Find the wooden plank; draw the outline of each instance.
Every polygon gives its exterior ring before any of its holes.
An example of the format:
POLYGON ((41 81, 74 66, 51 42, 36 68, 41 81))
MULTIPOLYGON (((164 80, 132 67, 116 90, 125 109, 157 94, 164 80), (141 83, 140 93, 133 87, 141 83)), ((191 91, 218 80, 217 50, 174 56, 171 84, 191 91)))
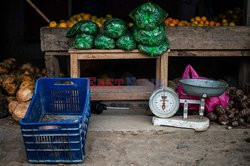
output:
POLYGON ((150 94, 152 93, 101 93, 103 94, 99 93, 91 93, 91 100, 97 100, 97 101, 101 100, 105 101, 120 100, 149 100, 150 94))
POLYGON ((103 93, 124 93, 128 91, 131 92, 131 91, 135 93, 148 92, 153 92, 151 91, 155 89, 155 87, 147 86, 92 86, 94 85, 90 86, 91 92, 96 93, 94 92, 103 93))
POLYGON ((171 51, 169 54, 169 56, 180 57, 237 57, 246 56, 250 56, 250 51, 246 51, 232 50, 231 51, 227 50, 215 51, 202 50, 198 51, 199 50, 191 51, 183 51, 177 50, 179 51, 171 51))
POLYGON ((69 54, 67 50, 63 51, 46 51, 45 53, 46 55, 50 55, 63 56, 69 56, 69 54))
POLYGON ((103 100, 107 101, 112 100, 148 100, 153 90, 154 89, 151 89, 146 87, 132 86, 124 86, 114 87, 111 89, 109 89, 110 87, 98 87, 98 89, 94 89, 97 88, 92 86, 91 89, 91 100, 103 100), (108 88, 106 89, 104 88, 108 88))
MULTIPOLYGON (((171 50, 250 50, 250 26, 237 26, 235 27, 167 27, 167 36, 171 44, 171 50)), ((44 51, 68 51, 68 50, 72 44, 72 39, 66 38, 65 36, 68 29, 66 28, 53 28, 43 27, 40 29, 41 45, 41 50, 44 51)))
POLYGON ((171 50, 225 50, 223 49, 230 50, 235 50, 240 49, 244 50, 250 48, 250 27, 244 26, 236 26, 234 27, 168 27, 167 30, 168 38, 171 44, 171 50))
MULTIPOLYGON (((121 49, 111 49, 107 50, 103 49, 96 49, 82 50, 70 48, 68 51, 70 53, 86 54, 93 54, 97 53, 96 54, 102 53, 106 54, 104 53, 114 53, 112 54, 119 53, 127 53, 125 54, 134 53, 139 53, 141 54, 138 49, 130 51, 126 51, 121 49)), ((142 54, 143 55, 145 56, 146 55, 142 54)))
POLYGON ((78 59, 81 60, 103 60, 112 59, 110 60, 115 59, 154 59, 157 57, 152 57, 137 53, 116 53, 118 54, 109 53, 105 52, 107 53, 91 54, 83 54, 79 53, 78 55, 78 59))

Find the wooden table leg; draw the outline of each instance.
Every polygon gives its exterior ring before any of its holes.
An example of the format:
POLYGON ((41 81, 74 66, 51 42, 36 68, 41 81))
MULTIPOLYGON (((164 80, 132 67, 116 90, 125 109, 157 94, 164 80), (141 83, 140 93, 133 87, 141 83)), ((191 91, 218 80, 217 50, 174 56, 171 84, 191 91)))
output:
POLYGON ((80 77, 80 67, 78 59, 77 54, 70 54, 70 74, 71 72, 70 76, 73 78, 77 78, 80 77))
POLYGON ((160 64, 161 68, 161 75, 162 85, 163 87, 167 87, 168 83, 168 53, 164 53, 161 57, 161 66, 160 64))
POLYGON ((249 57, 245 57, 241 58, 241 59, 239 67, 239 75, 238 79, 239 87, 248 93, 249 93, 248 91, 249 87, 248 87, 250 83, 250 60, 246 58, 248 58, 249 57))
POLYGON ((58 60, 56 56, 52 55, 47 55, 46 52, 44 57, 45 59, 45 64, 48 76, 51 77, 58 77, 60 73, 60 69, 58 60))

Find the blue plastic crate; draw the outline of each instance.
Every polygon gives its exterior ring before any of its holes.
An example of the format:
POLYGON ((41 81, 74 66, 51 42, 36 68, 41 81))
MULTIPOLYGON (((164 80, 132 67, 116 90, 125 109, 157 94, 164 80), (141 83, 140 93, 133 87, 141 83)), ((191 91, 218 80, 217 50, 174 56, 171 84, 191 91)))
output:
POLYGON ((24 118, 20 120, 22 134, 28 161, 32 163, 74 163, 83 162, 85 155, 85 142, 88 126, 89 119, 91 115, 90 104, 90 87, 89 80, 84 78, 41 78, 36 82, 36 86, 34 94, 26 114, 24 118))

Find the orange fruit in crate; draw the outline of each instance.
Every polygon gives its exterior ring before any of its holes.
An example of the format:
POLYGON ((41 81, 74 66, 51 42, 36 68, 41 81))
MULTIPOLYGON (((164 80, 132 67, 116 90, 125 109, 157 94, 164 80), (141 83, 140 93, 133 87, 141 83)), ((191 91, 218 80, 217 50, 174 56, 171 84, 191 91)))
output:
POLYGON ((172 19, 174 18, 170 17, 166 19, 170 22, 174 20, 172 19))
POLYGON ((54 21, 52 21, 49 23, 49 27, 50 27, 52 28, 57 27, 57 23, 54 21))
POLYGON ((204 22, 203 21, 199 21, 198 24, 203 25, 204 25, 204 22))
POLYGON ((76 15, 75 18, 77 21, 81 21, 82 19, 81 15, 76 15))
POLYGON ((201 22, 201 18, 198 16, 196 16, 195 19, 195 21, 199 22, 200 20, 201 22))
POLYGON ((203 22, 207 21, 207 18, 204 16, 202 16, 201 19, 203 22))
POLYGON ((206 20, 204 23, 205 26, 209 26, 210 22, 206 20))
POLYGON ((171 23, 168 25, 174 27, 176 25, 173 23, 171 23))
POLYGON ((165 25, 168 25, 169 20, 165 19, 167 20, 164 20, 165 25))
POLYGON ((97 17, 95 16, 91 16, 90 19, 95 22, 97 19, 97 17))
POLYGON ((193 22, 196 20, 193 18, 192 17, 190 21, 193 22))
POLYGON ((193 24, 198 25, 198 22, 196 21, 194 21, 193 24))
POLYGON ((221 24, 220 23, 216 23, 215 27, 216 26, 221 26, 221 24))
POLYGON ((176 25, 180 22, 179 21, 178 19, 173 19, 172 23, 176 25))
POLYGON ((89 20, 91 18, 91 14, 87 13, 83 15, 83 20, 89 20))
POLYGON ((184 26, 184 23, 182 22, 180 22, 176 25, 180 26, 184 26))
POLYGON ((221 24, 224 26, 228 26, 230 24, 226 23, 221 24))
POLYGON ((222 22, 222 24, 224 24, 228 23, 226 19, 223 19, 222 22))
POLYGON ((172 22, 172 18, 170 17, 168 18, 164 21, 165 24, 168 25, 172 22))
POLYGON ((199 24, 197 22, 193 22, 192 21, 191 26, 197 26, 199 24), (196 25, 196 23, 197 23, 197 24, 196 25))
POLYGON ((209 24, 209 26, 212 26, 210 27, 215 26, 216 23, 214 21, 210 21, 209 24))
POLYGON ((58 25, 58 27, 63 28, 67 28, 67 23, 65 22, 60 22, 58 25))
POLYGON ((73 22, 68 20, 66 23, 67 23, 67 27, 71 28, 74 24, 73 22))
POLYGON ((236 26, 234 22, 230 22, 229 25, 230 26, 236 26))

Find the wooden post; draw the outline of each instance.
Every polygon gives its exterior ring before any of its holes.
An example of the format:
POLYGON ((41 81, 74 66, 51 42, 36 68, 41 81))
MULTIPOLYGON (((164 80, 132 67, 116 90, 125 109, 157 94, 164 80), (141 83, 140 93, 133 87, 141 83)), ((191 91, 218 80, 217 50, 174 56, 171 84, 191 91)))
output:
POLYGON ((168 53, 163 53, 165 54, 161 55, 161 63, 160 67, 161 65, 161 71, 160 69, 161 73, 161 77, 162 85, 163 87, 167 87, 168 83, 168 53))
POLYGON ((250 59, 247 57, 245 57, 241 59, 239 67, 239 79, 238 77, 239 82, 237 83, 239 83, 239 87, 246 91, 248 94, 249 87, 248 87, 250 83, 250 59))
POLYGON ((80 67, 78 59, 78 55, 76 54, 70 54, 70 67, 71 65, 70 69, 71 67, 70 71, 71 75, 72 78, 76 78, 80 77, 80 67))
POLYGON ((156 78, 157 80, 160 79, 161 75, 161 58, 159 57, 157 57, 156 62, 156 78))
POLYGON ((60 69, 58 59, 57 60, 56 56, 52 55, 49 55, 45 54, 45 63, 47 71, 48 76, 51 77, 58 77, 60 73, 60 69))

